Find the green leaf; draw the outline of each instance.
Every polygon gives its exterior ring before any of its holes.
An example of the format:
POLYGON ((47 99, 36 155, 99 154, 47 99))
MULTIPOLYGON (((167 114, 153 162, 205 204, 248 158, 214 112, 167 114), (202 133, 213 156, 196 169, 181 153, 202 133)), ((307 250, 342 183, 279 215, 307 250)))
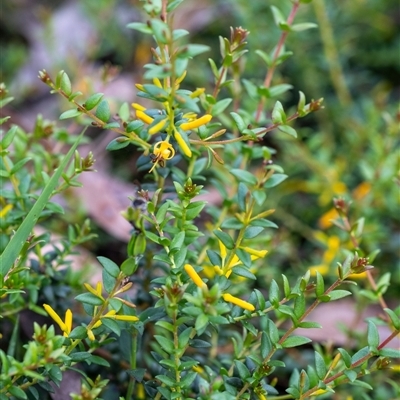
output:
POLYGON ((239 207, 241 211, 245 211, 246 209, 246 199, 248 191, 248 189, 246 185, 242 182, 240 182, 238 186, 237 199, 239 207))
POLYGON ((388 314, 395 329, 400 329, 400 319, 393 310, 389 309, 390 308, 385 308, 384 311, 388 314))
POLYGON ((308 321, 303 321, 298 324, 298 328, 311 329, 316 328, 321 329, 322 327, 322 325, 316 322, 308 321))
POLYGON ((264 358, 271 352, 272 348, 272 344, 266 332, 262 332, 261 339, 261 356, 264 358))
POLYGON ((103 358, 98 356, 92 355, 91 356, 91 357, 85 360, 87 363, 91 363, 99 365, 106 367, 110 367, 110 365, 108 361, 107 361, 103 358))
POLYGON ((276 7, 274 6, 272 6, 270 7, 272 12, 275 24, 279 27, 281 23, 286 23, 286 21, 283 15, 280 10, 276 7))
POLYGON ((120 272, 120 269, 117 264, 116 264, 112 261, 109 259, 105 257, 99 256, 97 259, 107 272, 109 274, 115 278, 117 278, 120 272))
POLYGON ((257 178, 251 173, 247 171, 239 169, 233 169, 229 171, 229 172, 237 178, 239 182, 243 182, 248 184, 251 185, 256 185, 257 183, 257 178))
POLYGON ((280 95, 293 88, 293 86, 289 84, 278 84, 280 85, 276 85, 269 88, 270 96, 271 97, 276 97, 280 95))
POLYGON ((192 327, 187 327, 183 332, 179 334, 178 341, 178 345, 180 349, 183 349, 188 345, 193 329, 192 327))
POLYGON ((247 126, 247 125, 243 119, 240 115, 234 112, 231 112, 230 114, 234 120, 236 125, 238 128, 239 132, 241 132, 248 127, 247 126))
POLYGON ((353 370, 344 370, 343 372, 345 376, 349 379, 350 382, 354 382, 357 378, 357 372, 353 370))
POLYGON ((379 346, 379 335, 378 330, 375 324, 370 320, 368 320, 367 323, 368 324, 367 331, 367 341, 369 346, 375 349, 376 348, 379 346))
POLYGON ((104 95, 103 93, 96 93, 92 95, 85 101, 85 102, 83 106, 87 109, 85 110, 91 110, 97 106, 101 100, 104 95))
POLYGON ((322 295, 323 295, 325 289, 324 288, 324 280, 322 275, 320 272, 316 271, 316 294, 317 298, 322 295))
POLYGON ((286 122, 286 115, 285 113, 282 105, 281 102, 277 101, 275 104, 275 105, 272 112, 272 120, 274 124, 282 124, 286 122))
POLYGON ((340 299, 348 296, 353 294, 349 291, 345 290, 335 290, 329 293, 330 299, 330 301, 332 301, 340 299))
POLYGON ((114 320, 106 317, 101 319, 103 325, 107 327, 110 331, 114 333, 118 336, 122 335, 121 334, 121 329, 118 323, 114 320))
POLYGON ((75 297, 76 300, 83 303, 95 306, 99 306, 103 304, 103 300, 100 298, 91 293, 84 293, 75 297))
POLYGON ((152 30, 146 23, 138 22, 132 22, 134 23, 129 23, 127 26, 127 28, 132 29, 148 34, 152 34, 152 30))
POLYGON ((238 230, 243 228, 244 226, 245 225, 236 218, 232 217, 233 218, 228 218, 221 224, 221 228, 228 229, 234 229, 238 230))
POLYGON ((61 120, 67 119, 69 118, 73 118, 81 115, 82 113, 82 112, 76 109, 73 109, 66 111, 61 114, 59 118, 61 120))
POLYGON ((111 275, 103 268, 102 271, 102 279, 104 288, 107 293, 111 293, 115 286, 116 282, 116 278, 111 275))
POLYGON ((275 308, 279 303, 279 287, 277 283, 274 279, 272 279, 269 289, 269 299, 271 303, 275 308))
POLYGON ((8 388, 9 393, 16 397, 18 399, 28 399, 27 394, 19 387, 14 385, 9 387, 8 388))
POLYGON ((59 166, 44 188, 34 205, 24 219, 0 256, 0 275, 5 276, 10 269, 17 258, 40 215, 53 193, 64 170, 71 159, 86 129, 86 127, 79 136, 74 144, 63 159, 59 166))
POLYGON ((225 111, 225 109, 229 106, 232 101, 232 99, 230 98, 226 98, 219 101, 215 104, 214 104, 212 108, 211 113, 214 116, 218 116, 225 111))
POLYGON ((18 129, 18 127, 17 125, 13 125, 7 132, 4 136, 1 141, 1 149, 3 150, 7 149, 12 142, 18 129))
POLYGON ((61 77, 60 87, 63 92, 68 96, 72 93, 72 89, 71 82, 67 73, 63 72, 62 76, 61 77))
POLYGON ((290 336, 282 343, 282 347, 284 348, 288 348, 297 347, 311 342, 312 340, 306 337, 302 336, 298 336, 294 335, 295 336, 290 336))
POLYGON ((385 357, 396 358, 400 358, 400 351, 399 349, 391 348, 383 348, 383 349, 379 351, 379 355, 385 357))
POLYGON ((173 354, 174 352, 174 345, 173 341, 165 337, 158 335, 154 335, 154 337, 156 340, 165 351, 169 354, 173 354))
POLYGON ((111 116, 111 113, 109 105, 107 101, 103 99, 97 107, 95 115, 98 118, 102 121, 106 123, 107 123, 111 116))
POLYGON ((316 352, 315 353, 315 357, 316 371, 319 379, 324 379, 327 372, 327 368, 324 359, 320 353, 316 352))
POLYGON ((288 125, 280 125, 279 127, 278 125, 278 130, 279 130, 295 138, 297 138, 297 133, 295 129, 288 125))
POLYGON ((287 179, 288 176, 286 174, 282 174, 276 173, 270 177, 264 185, 265 188, 270 188, 274 187, 278 185, 282 182, 287 179))
POLYGON ((238 360, 234 360, 235 365, 238 371, 239 375, 241 379, 245 380, 251 376, 250 372, 244 363, 238 360))
POLYGON ((183 246, 185 238, 185 232, 183 231, 175 235, 172 240, 170 246, 170 250, 176 249, 180 249, 183 246))
POLYGON ((193 202, 188 205, 185 210, 186 212, 186 220, 191 220, 199 216, 200 213, 204 207, 205 207, 206 203, 205 201, 195 201, 197 202, 193 202))
POLYGON ((256 276, 248 269, 244 267, 237 266, 232 268, 232 271, 235 275, 243 277, 249 279, 256 280, 256 276))
POLYGON ((350 368, 352 363, 351 357, 349 353, 344 349, 342 348, 338 348, 338 350, 341 355, 343 360, 346 367, 346 368, 350 368))
POLYGON ((291 26, 291 30, 294 31, 302 31, 318 27, 318 25, 314 23, 297 23, 299 24, 294 24, 291 26))
POLYGON ((260 234, 264 229, 264 227, 254 226, 250 226, 246 228, 244 235, 244 239, 250 239, 254 238, 260 234))
POLYGON ((222 242, 227 249, 231 250, 233 249, 235 245, 233 239, 226 233, 220 230, 214 230, 213 232, 218 239, 222 242))
POLYGON ((32 158, 31 157, 27 157, 18 161, 11 169, 9 174, 11 175, 9 176, 13 175, 21 169, 28 161, 32 160, 32 158))

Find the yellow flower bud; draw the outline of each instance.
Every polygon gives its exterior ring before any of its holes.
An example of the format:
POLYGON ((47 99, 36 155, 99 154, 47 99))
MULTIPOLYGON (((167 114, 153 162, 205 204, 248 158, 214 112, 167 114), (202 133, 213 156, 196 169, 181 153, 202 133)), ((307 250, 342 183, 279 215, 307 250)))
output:
POLYGON ((199 287, 203 289, 207 288, 207 285, 203 282, 201 278, 197 273, 193 267, 189 264, 185 264, 184 268, 186 272, 194 283, 199 287))
POLYGON ((222 295, 223 299, 227 302, 229 302, 238 306, 242 308, 250 311, 254 311, 256 309, 255 308, 252 304, 234 296, 228 293, 222 295))
POLYGON ((137 110, 136 113, 136 117, 142 121, 148 124, 150 124, 152 123, 154 119, 146 114, 142 111, 141 110, 137 110))
POLYGON ((91 341, 94 341, 95 339, 95 337, 92 330, 91 329, 87 329, 87 333, 88 337, 91 341))
POLYGON ((185 141, 182 137, 180 133, 175 129, 174 137, 180 147, 182 151, 187 157, 191 157, 192 156, 192 152, 191 150, 185 141))
POLYGON ((166 124, 167 122, 167 118, 160 121, 154 125, 150 128, 149 128, 148 132, 151 136, 152 135, 162 130, 166 124))
POLYGON ((145 111, 146 109, 145 107, 137 103, 133 103, 131 104, 134 109, 136 110, 145 111))
POLYGON ((202 117, 189 122, 183 123, 179 127, 185 131, 195 129, 201 126, 206 124, 212 119, 212 115, 208 114, 207 114, 203 116, 202 117))
POLYGON ((153 78, 153 81, 154 85, 158 87, 158 88, 162 88, 162 85, 159 79, 160 78, 153 78))
POLYGON ((144 88, 142 84, 135 84, 135 87, 139 90, 145 92, 144 88))

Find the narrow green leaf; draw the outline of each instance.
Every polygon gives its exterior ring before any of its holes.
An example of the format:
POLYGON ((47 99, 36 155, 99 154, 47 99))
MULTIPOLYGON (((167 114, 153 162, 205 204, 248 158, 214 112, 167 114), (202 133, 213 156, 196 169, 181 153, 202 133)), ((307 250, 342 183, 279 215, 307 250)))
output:
POLYGON ((315 354, 316 373, 317 373, 319 379, 324 379, 327 372, 327 368, 324 359, 321 354, 316 351, 315 354))
POLYGON ((332 301, 340 299, 348 296, 353 294, 349 291, 345 290, 335 290, 329 293, 330 299, 330 301, 332 301))
POLYGON ((230 114, 234 120, 236 125, 238 128, 239 132, 242 132, 245 128, 246 130, 247 126, 245 122, 242 117, 238 114, 234 112, 231 112, 230 114))
POLYGON ((282 343, 282 347, 285 348, 297 347, 311 342, 312 340, 306 337, 302 336, 298 336, 294 335, 295 336, 290 336, 282 343))
POLYGON ((10 241, 7 245, 4 251, 0 256, 0 272, 2 276, 5 276, 17 258, 27 238, 30 234, 40 215, 46 205, 58 183, 61 175, 71 159, 86 129, 86 127, 79 136, 74 144, 68 152, 51 178, 44 188, 41 194, 32 208, 23 221, 10 241))
POLYGON ((100 102, 104 95, 102 94, 104 93, 96 93, 92 95, 85 101, 84 106, 86 109, 87 110, 91 110, 97 106, 100 102))
POLYGON ((232 250, 234 247, 234 242, 232 238, 226 233, 220 230, 214 230, 213 232, 218 239, 223 243, 226 248, 232 250))
POLYGON ((256 276, 248 269, 244 267, 237 266, 232 268, 232 272, 236 275, 239 276, 249 279, 256 280, 256 276))
POLYGON ((164 350, 169 354, 173 354, 174 352, 174 345, 173 341, 165 337, 158 335, 154 335, 154 337, 163 349, 164 350))
POLYGON ((378 330, 375 324, 370 320, 368 320, 367 323, 368 324, 367 331, 367 341, 369 346, 373 348, 377 348, 379 345, 379 335, 378 330))
POLYGON ((238 360, 234 360, 235 365, 241 378, 241 379, 245 380, 251 376, 250 372, 244 363, 238 360))

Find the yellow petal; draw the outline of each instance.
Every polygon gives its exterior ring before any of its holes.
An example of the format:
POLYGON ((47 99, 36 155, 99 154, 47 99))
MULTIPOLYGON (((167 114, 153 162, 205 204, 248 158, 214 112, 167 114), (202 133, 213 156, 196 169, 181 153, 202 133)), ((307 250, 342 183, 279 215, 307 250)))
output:
POLYGON ((99 320, 93 325, 93 329, 100 327, 102 325, 102 321, 100 320, 99 320))
POLYGON ((158 87, 158 88, 162 88, 162 85, 160 80, 158 79, 160 78, 153 78, 153 81, 154 85, 158 87))

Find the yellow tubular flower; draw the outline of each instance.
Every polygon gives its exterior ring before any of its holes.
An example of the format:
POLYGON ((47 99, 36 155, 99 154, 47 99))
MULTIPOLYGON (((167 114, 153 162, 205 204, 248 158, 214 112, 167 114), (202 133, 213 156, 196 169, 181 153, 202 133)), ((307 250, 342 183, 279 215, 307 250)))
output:
POLYGON ((223 299, 227 302, 229 302, 242 308, 246 310, 253 311, 255 310, 255 307, 250 303, 234 296, 231 296, 233 295, 227 293, 222 295, 223 299))
POLYGON ((139 320, 139 318, 135 316, 121 315, 111 315, 109 316, 105 316, 105 318, 109 318, 117 320, 131 322, 135 322, 139 320))
POLYGON ((135 87, 139 90, 145 92, 144 88, 142 84, 135 84, 135 87))
POLYGON ((157 123, 148 130, 148 132, 151 136, 152 135, 162 130, 166 124, 167 122, 167 118, 165 118, 157 123))
POLYGON ((173 158, 175 154, 175 151, 172 145, 168 142, 164 141, 159 141, 161 142, 157 142, 154 146, 154 150, 153 151, 155 156, 161 156, 164 160, 168 160, 173 158))
POLYGON ((43 306, 46 311, 49 315, 57 324, 63 332, 64 336, 67 337, 70 333, 72 329, 72 321, 73 315, 71 310, 69 308, 66 312, 65 317, 65 321, 63 321, 50 305, 44 304, 43 305, 43 306))
POLYGON ((207 114, 203 116, 202 117, 189 122, 183 123, 179 127, 185 131, 195 129, 201 126, 206 124, 212 119, 212 115, 208 114, 207 114))
POLYGON ((180 147, 182 151, 187 157, 191 157, 192 156, 192 152, 191 150, 185 141, 182 137, 180 133, 175 129, 174 130, 174 135, 175 139, 180 147))
POLYGON ((95 289, 90 285, 88 283, 84 283, 84 287, 92 294, 104 300, 102 294, 102 287, 100 282, 98 282, 97 286, 96 284, 96 289, 95 289))
POLYGON ((199 287, 203 289, 207 288, 207 286, 202 280, 193 267, 189 264, 185 264, 184 268, 186 272, 194 283, 199 287))
POLYGON ((137 110, 141 111, 145 111, 146 109, 145 107, 137 103, 133 103, 131 104, 134 109, 137 110))
POLYGON ((13 207, 12 203, 7 205, 0 211, 0 218, 4 218, 13 207))
POLYGON ((255 257, 254 259, 261 258, 265 257, 268 252, 267 250, 257 250, 247 247, 239 247, 244 250, 249 254, 252 256, 256 256, 255 257))
POLYGON ((146 114, 142 111, 140 110, 136 110, 136 117, 142 121, 148 124, 151 124, 154 120, 154 119, 146 114))
POLYGON ((68 308, 65 315, 65 319, 66 331, 64 332, 64 336, 68 336, 71 332, 72 328, 72 321, 73 315, 71 310, 69 309, 68 308))

